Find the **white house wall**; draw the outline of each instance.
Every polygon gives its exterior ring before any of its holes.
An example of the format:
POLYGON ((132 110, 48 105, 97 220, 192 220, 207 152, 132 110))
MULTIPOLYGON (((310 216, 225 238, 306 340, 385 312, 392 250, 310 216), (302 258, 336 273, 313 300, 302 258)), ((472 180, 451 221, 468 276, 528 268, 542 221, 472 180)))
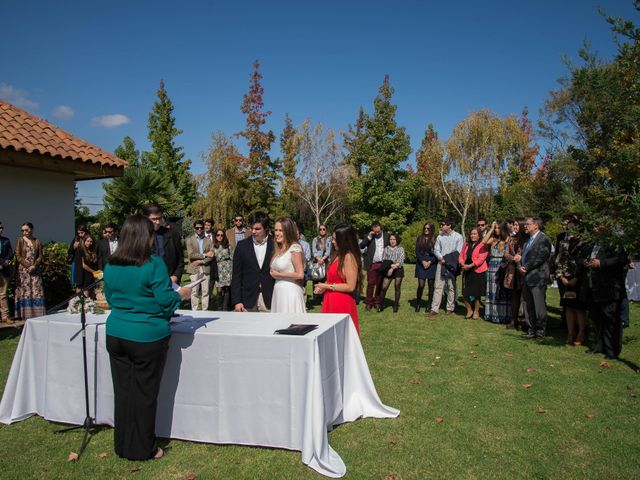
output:
POLYGON ((20 234, 20 225, 25 222, 30 222, 35 226, 34 235, 46 244, 50 240, 69 242, 74 234, 74 177, 70 174, 66 174, 30 169, 18 168, 0 165, 0 219, 4 226, 4 236, 9 237, 14 245, 15 240, 20 234))

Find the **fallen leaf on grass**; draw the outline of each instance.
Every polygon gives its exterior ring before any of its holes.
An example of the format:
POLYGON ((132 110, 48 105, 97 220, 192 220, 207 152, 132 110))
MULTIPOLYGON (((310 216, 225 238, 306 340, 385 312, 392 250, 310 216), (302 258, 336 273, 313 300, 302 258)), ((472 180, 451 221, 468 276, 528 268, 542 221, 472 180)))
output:
POLYGON ((99 458, 103 459, 107 458, 107 455, 109 455, 105 452, 103 452, 99 454, 99 458))
POLYGON ((473 355, 477 352, 473 351, 470 351, 469 354, 471 355, 473 355))
POLYGON ((432 368, 433 367, 438 365, 435 363, 431 363, 432 368))
POLYGON ((398 478, 396 474, 390 474, 386 476, 385 475, 385 480, 398 480, 398 478))
POLYGON ((421 380, 416 378, 415 378, 411 380, 410 383, 416 385, 421 384, 421 380))
POLYGON ((584 415, 586 416, 585 417, 590 420, 591 419, 595 418, 594 417, 594 414, 590 414, 588 413, 584 415))
POLYGON ((436 356, 435 359, 435 360, 439 360, 442 358, 440 356, 436 356))
POLYGON ((67 459, 69 462, 73 461, 77 461, 79 457, 78 453, 74 452, 70 452, 67 459))
POLYGON ((542 407, 538 407, 536 411, 536 413, 541 413, 539 414, 546 413, 546 410, 542 407))
POLYGON ((436 418, 436 423, 440 424, 443 423, 444 423, 444 418, 440 417, 436 418))
POLYGON ((189 474, 186 478, 186 480, 196 480, 196 475, 193 473, 189 474))
POLYGON ((531 367, 528 367, 524 370, 529 373, 536 371, 535 370, 535 369, 531 367))
POLYGON ((609 368, 610 366, 611 365, 607 362, 605 361, 601 361, 603 362, 600 362, 600 366, 602 367, 609 368))
POLYGON ((141 467, 140 467, 136 465, 135 465, 131 467, 130 472, 133 473, 137 472, 141 470, 141 467))
POLYGON ((512 352, 508 352, 507 351, 506 356, 513 357, 513 353, 512 352))
POLYGON ((522 385, 525 389, 528 389, 532 387, 534 385, 527 383, 526 383, 522 385))
POLYGON ((397 440, 394 438, 392 438, 387 442, 392 445, 396 445, 397 444, 397 440))

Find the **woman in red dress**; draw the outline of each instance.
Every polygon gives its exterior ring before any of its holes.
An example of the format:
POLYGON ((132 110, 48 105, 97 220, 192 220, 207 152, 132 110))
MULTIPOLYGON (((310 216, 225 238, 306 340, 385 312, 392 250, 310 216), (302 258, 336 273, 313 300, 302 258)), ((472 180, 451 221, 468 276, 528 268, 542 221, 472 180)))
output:
POLYGON ((314 293, 319 294, 324 294, 322 305, 322 313, 345 313, 350 315, 357 332, 359 333, 359 327, 357 309, 354 294, 360 291, 363 282, 362 277, 362 264, 358 242, 357 235, 353 227, 347 224, 340 224, 334 228, 332 243, 332 258, 326 274, 326 282, 315 284, 314 293))

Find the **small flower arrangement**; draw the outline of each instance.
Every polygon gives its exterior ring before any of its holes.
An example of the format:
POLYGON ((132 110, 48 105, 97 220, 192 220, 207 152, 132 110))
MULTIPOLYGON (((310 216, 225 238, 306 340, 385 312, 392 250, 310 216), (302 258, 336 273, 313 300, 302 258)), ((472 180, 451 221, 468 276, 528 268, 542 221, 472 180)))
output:
MULTIPOLYGON (((96 304, 94 300, 87 297, 84 302, 85 309, 85 313, 101 314, 105 313, 105 310, 96 304)), ((77 314, 81 312, 82 304, 80 297, 74 297, 69 303, 67 310, 68 314, 77 314)))

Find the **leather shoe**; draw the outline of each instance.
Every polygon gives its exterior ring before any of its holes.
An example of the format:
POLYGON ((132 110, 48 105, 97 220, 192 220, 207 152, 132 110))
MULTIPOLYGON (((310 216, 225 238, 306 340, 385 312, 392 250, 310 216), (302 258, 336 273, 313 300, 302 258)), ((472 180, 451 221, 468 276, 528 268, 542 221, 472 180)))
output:
POLYGON ((365 307, 365 311, 370 311, 372 307, 371 305, 367 304, 365 307))
POLYGON ((420 308, 421 308, 419 304, 415 307, 415 311, 416 313, 420 312, 420 308))
POLYGON ((452 310, 447 310, 445 313, 445 315, 450 315, 454 313, 454 311, 452 310))
POLYGON ((432 311, 434 310, 429 310, 426 314, 426 316, 430 316, 429 317, 438 315, 438 312, 432 311))
POLYGON ((376 312, 380 313, 382 310, 382 306, 378 305, 377 307, 376 305, 376 312))

